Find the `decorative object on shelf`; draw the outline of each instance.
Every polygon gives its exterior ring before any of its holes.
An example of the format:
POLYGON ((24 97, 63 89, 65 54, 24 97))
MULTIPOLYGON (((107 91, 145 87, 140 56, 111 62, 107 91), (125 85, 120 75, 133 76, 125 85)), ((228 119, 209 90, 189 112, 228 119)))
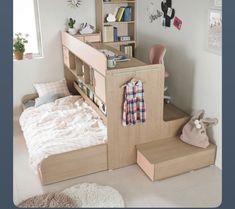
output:
POLYGON ((156 2, 150 2, 147 8, 148 15, 150 23, 152 23, 152 22, 157 20, 161 17, 163 16, 163 12, 161 12, 161 11, 157 9, 157 5, 156 2))
POLYGON ((87 23, 82 23, 80 27, 80 31, 79 29, 80 34, 91 34, 95 32, 95 27, 87 23))
POLYGON ((33 53, 26 53, 25 56, 26 59, 33 59, 33 53))
POLYGON ((215 0, 214 5, 217 7, 222 7, 222 0, 215 0))
POLYGON ((222 47, 222 14, 221 10, 217 9, 211 9, 209 12, 209 16, 208 33, 208 39, 207 48, 210 52, 221 55, 222 47))
POLYGON ((190 144, 191 145, 203 148, 207 148, 210 144, 210 142, 209 138, 207 134, 207 130, 212 127, 218 124, 218 120, 215 118, 203 118, 205 113, 205 111, 203 110, 201 110, 197 112, 185 126, 183 129, 180 139, 186 143, 190 144))
POLYGON ((163 0, 161 4, 161 8, 164 14, 163 25, 165 27, 171 27, 171 22, 175 15, 175 9, 172 8, 172 0, 163 0))
POLYGON ((77 31, 74 27, 74 26, 76 22, 77 21, 71 18, 69 18, 68 25, 69 27, 68 32, 72 35, 76 35, 77 33, 77 31))
POLYGON ((131 37, 129 36, 120 36, 118 37, 120 41, 131 41, 131 37))
POLYGON ((16 32, 15 37, 13 40, 13 51, 15 55, 15 59, 18 60, 22 60, 23 58, 23 57, 25 50, 25 44, 28 43, 27 37, 30 35, 26 34, 27 35, 23 36, 22 33, 17 33, 16 32))
POLYGON ((109 22, 115 22, 116 20, 116 19, 115 15, 114 15, 110 13, 109 13, 106 18, 106 21, 109 22))
POLYGON ((78 8, 81 4, 81 0, 68 0, 69 6, 71 6, 73 8, 78 8))
POLYGON ((107 64, 108 68, 115 68, 116 66, 116 61, 115 57, 108 57, 107 60, 107 64))
POLYGON ((173 25, 179 30, 181 30, 182 24, 182 20, 180 18, 176 17, 174 19, 173 25))

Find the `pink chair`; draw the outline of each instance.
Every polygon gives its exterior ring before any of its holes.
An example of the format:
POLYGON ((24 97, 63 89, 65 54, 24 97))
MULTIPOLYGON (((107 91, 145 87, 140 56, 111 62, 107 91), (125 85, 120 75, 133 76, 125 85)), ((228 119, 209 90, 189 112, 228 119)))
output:
MULTIPOLYGON (((166 48, 163 46, 159 44, 155 44, 157 45, 152 46, 149 53, 149 58, 150 64, 163 64, 164 66, 164 57, 166 53, 166 48)), ((170 103, 171 98, 172 97, 164 95, 164 100, 168 103, 170 103)), ((165 72, 165 78, 168 78, 169 76, 169 74, 166 70, 165 72)), ((165 87, 165 91, 167 91, 167 89, 169 88, 165 87)))
MULTIPOLYGON (((166 53, 166 48, 163 46, 159 44, 152 46, 149 53, 149 58, 150 64, 163 64, 164 66, 164 57, 166 53)), ((165 75, 166 78, 169 77, 169 74, 166 70, 165 75)))

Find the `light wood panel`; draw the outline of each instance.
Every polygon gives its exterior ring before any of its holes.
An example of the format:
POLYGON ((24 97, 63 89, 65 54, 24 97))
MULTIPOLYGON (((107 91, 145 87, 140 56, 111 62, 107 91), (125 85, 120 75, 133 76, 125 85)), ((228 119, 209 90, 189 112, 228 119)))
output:
POLYGON ((136 163, 136 152, 135 145, 153 140, 155 139, 161 131, 160 126, 163 116, 163 107, 164 85, 164 67, 161 65, 154 65, 150 66, 145 66, 134 68, 130 71, 124 69, 122 73, 118 70, 107 75, 107 99, 108 121, 108 126, 109 168, 113 169, 122 167, 136 163), (132 127, 130 126, 126 127, 122 126, 122 118, 123 102, 124 90, 121 86, 133 77, 136 77, 144 82, 145 95, 144 95, 147 111, 147 119, 146 123, 137 125, 132 127))
POLYGON ((200 148, 189 145, 183 142, 177 137, 174 137, 166 139, 158 140, 140 145, 137 145, 136 147, 138 151, 137 154, 138 155, 137 160, 138 165, 141 167, 150 178, 152 180, 158 180, 163 179, 180 174, 196 169, 208 166, 214 164, 216 152, 216 146, 212 144, 207 148, 205 149, 200 148))
POLYGON ((39 173, 41 180, 42 184, 45 185, 81 176, 105 170, 107 170, 107 147, 106 143, 101 145, 95 146, 70 152, 62 153, 57 155, 53 155, 42 161, 40 166, 39 173))
POLYGON ((93 47, 79 40, 65 32, 61 32, 62 40, 62 44, 77 57, 87 64, 88 65, 97 70, 104 75, 106 74, 107 66, 107 59, 105 55, 93 47))
POLYGON ((94 71, 95 87, 95 92, 98 97, 105 103, 106 103, 106 86, 105 77, 104 77, 100 74, 95 71, 94 71))

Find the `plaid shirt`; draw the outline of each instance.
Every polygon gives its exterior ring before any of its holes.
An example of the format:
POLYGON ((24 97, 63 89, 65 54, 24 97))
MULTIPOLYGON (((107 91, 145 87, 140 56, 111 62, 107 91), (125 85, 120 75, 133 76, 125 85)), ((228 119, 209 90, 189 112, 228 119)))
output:
POLYGON ((146 120, 146 108, 144 100, 144 89, 142 81, 139 81, 135 82, 129 82, 126 84, 125 95, 125 100, 123 106, 123 120, 122 122, 123 126, 134 125, 135 125, 138 123, 144 123, 146 120))

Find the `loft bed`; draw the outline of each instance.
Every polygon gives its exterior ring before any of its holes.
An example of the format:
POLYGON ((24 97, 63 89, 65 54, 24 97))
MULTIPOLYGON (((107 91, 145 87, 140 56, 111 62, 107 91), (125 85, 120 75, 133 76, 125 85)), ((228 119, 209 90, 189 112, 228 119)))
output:
POLYGON ((172 137, 178 135, 183 125, 188 121, 189 117, 187 114, 170 104, 164 104, 164 74, 165 70, 163 65, 149 65, 135 58, 130 58, 129 62, 119 62, 115 68, 107 69, 107 58, 100 50, 110 50, 118 55, 123 53, 103 43, 85 43, 79 40, 65 32, 62 32, 62 41, 64 56, 65 75, 71 91, 80 93, 92 106, 96 106, 93 102, 84 92, 77 83, 83 82, 83 85, 92 90, 95 94, 105 105, 107 109, 107 115, 105 115, 97 108, 99 113, 107 125, 108 138, 107 142, 108 150, 108 169, 111 170, 131 165, 136 163, 136 145, 145 143, 160 139, 172 137), (147 119, 146 123, 132 127, 123 127, 121 122, 122 116, 122 109, 124 89, 120 87, 134 76, 144 82, 145 96, 145 100, 147 108, 147 119), (95 80, 93 87, 86 77, 90 75, 86 71, 93 72, 95 80))
MULTIPOLYGON (((116 68, 108 69, 107 64, 107 57, 99 50, 104 49, 112 51, 118 55, 123 53, 107 45, 100 43, 86 43, 73 36, 63 31, 61 34, 63 50, 65 77, 70 91, 83 97, 84 101, 88 104, 96 111, 107 127, 107 143, 73 151, 50 156, 42 161, 38 170, 42 185, 45 185, 101 171, 106 170, 111 170, 120 168, 138 163, 141 168, 142 164, 137 162, 137 153, 141 152, 139 146, 156 141, 177 137, 185 124, 189 120, 189 116, 178 108, 171 104, 164 104, 164 76, 165 70, 163 65, 149 65, 135 58, 130 58, 130 61, 117 63, 116 68), (144 82, 145 97, 145 101, 147 108, 147 119, 145 123, 126 127, 122 126, 122 110, 124 89, 120 87, 134 76, 144 82)), ((205 166, 212 164, 214 160, 201 164, 205 166)), ((214 153, 210 151, 211 159, 213 159, 214 153)), ((196 169, 200 167, 196 165, 191 169, 196 169)), ((142 166, 145 167, 146 163, 142 166)))

